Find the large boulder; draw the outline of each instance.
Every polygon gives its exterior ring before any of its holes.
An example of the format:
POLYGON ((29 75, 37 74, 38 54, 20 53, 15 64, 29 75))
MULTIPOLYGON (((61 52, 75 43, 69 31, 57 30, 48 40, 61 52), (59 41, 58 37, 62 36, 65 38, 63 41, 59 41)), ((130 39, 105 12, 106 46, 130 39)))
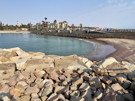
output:
POLYGON ((0 64, 0 75, 4 78, 2 79, 7 79, 13 76, 15 71, 15 64, 13 63, 8 63, 4 64, 0 64))
POLYGON ((1 63, 6 62, 9 60, 5 57, 3 56, 2 56, 0 56, 0 62, 3 62, 1 63))
POLYGON ((100 64, 98 64, 100 68, 105 68, 110 65, 114 63, 118 63, 118 62, 115 58, 111 57, 108 58, 100 62, 98 63, 100 64))
POLYGON ((16 52, 14 51, 10 52, 6 51, 0 51, 0 56, 2 56, 8 59, 10 59, 12 57, 17 56, 16 52))
POLYGON ((52 93, 53 89, 53 81, 49 79, 46 79, 42 82, 44 83, 44 87, 41 91, 41 97, 45 97, 50 94, 52 93))
POLYGON ((87 59, 88 58, 80 57, 78 58, 85 64, 87 68, 90 68, 93 64, 93 62, 92 61, 87 59))
POLYGON ((27 58, 22 58, 24 59, 20 59, 16 62, 16 66, 18 70, 22 70, 26 68, 26 64, 27 58))
POLYGON ((126 68, 131 72, 135 73, 135 64, 126 63, 124 66, 126 68))
POLYGON ((10 59, 11 63, 15 63, 22 57, 16 56, 15 57, 11 57, 10 59))
POLYGON ((29 52, 29 53, 32 57, 32 59, 41 59, 46 55, 44 53, 40 52, 29 52))
POLYGON ((78 56, 74 55, 69 56, 61 57, 60 59, 56 59, 55 62, 55 67, 68 68, 69 69, 76 70, 80 68, 81 68, 85 71, 89 71, 85 64, 80 60, 78 56))
POLYGON ((35 69, 39 67, 43 69, 46 68, 54 68, 54 59, 50 58, 46 58, 48 57, 41 59, 31 59, 26 62, 26 67, 27 67, 25 71, 28 72, 34 72, 35 69))
POLYGON ((3 51, 8 51, 9 52, 21 50, 19 47, 15 47, 15 48, 3 49, 3 51))

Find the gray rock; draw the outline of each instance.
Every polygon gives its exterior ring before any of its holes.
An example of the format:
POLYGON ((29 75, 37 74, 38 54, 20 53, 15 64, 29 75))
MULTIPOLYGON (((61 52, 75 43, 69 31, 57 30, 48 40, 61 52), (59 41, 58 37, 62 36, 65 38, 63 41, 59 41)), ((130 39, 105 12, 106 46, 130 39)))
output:
POLYGON ((58 101, 65 101, 65 97, 61 94, 57 97, 59 98, 58 101))
POLYGON ((103 93, 99 90, 95 93, 94 98, 96 100, 100 99, 103 95, 103 93))
POLYGON ((67 86, 57 86, 59 85, 55 86, 55 91, 54 92, 58 94, 64 93, 68 88, 67 86))
POLYGON ((128 75, 128 79, 131 80, 135 80, 135 73, 129 73, 128 75))
POLYGON ((86 100, 84 101, 93 101, 91 94, 92 94, 91 91, 90 87, 88 90, 82 93, 82 97, 86 100))
POLYGON ((16 66, 18 70, 24 70, 26 68, 26 64, 25 64, 27 60, 27 58, 22 58, 24 59, 20 59, 16 62, 16 66))
POLYGON ((123 83, 122 84, 123 88, 126 89, 130 88, 131 82, 132 81, 127 80, 123 83))
POLYGON ((81 84, 83 82, 83 78, 81 77, 82 78, 76 77, 72 79, 72 84, 77 85, 81 84))
POLYGON ((104 101, 118 101, 116 99, 116 95, 113 93, 107 93, 107 95, 105 95, 105 97, 101 100, 104 101))
POLYGON ((79 97, 80 96, 80 92, 78 91, 75 91, 71 92, 70 96, 74 96, 79 97))
POLYGON ((112 80, 108 79, 110 78, 104 77, 99 78, 102 79, 100 80, 107 84, 111 84, 112 82, 112 80))
POLYGON ((58 101, 59 98, 57 94, 55 93, 51 94, 51 96, 46 100, 49 101, 58 101))
POLYGON ((133 95, 128 93, 129 94, 125 94, 122 96, 125 100, 126 101, 135 101, 134 96, 133 95))
POLYGON ((46 82, 44 86, 43 91, 41 95, 43 97, 48 95, 52 93, 53 89, 52 83, 50 82, 46 82))
POLYGON ((83 91, 88 90, 90 86, 89 85, 88 83, 82 83, 80 87, 79 86, 79 90, 83 91))
POLYGON ((84 98, 80 97, 72 96, 70 100, 71 101, 86 101, 84 98))
POLYGON ((102 84, 99 78, 97 77, 93 77, 89 82, 91 87, 92 85, 93 87, 99 89, 97 88, 102 88, 102 84))
POLYGON ((134 91, 135 91, 135 81, 131 83, 130 89, 134 91))

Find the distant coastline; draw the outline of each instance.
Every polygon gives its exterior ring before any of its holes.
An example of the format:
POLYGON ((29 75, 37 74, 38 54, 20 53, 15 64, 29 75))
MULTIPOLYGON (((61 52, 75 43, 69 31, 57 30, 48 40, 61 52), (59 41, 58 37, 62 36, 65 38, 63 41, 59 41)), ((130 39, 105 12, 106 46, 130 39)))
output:
POLYGON ((11 30, 7 31, 0 31, 0 33, 4 34, 9 33, 19 33, 17 34, 22 33, 32 33, 29 31, 20 31, 14 30, 11 30))

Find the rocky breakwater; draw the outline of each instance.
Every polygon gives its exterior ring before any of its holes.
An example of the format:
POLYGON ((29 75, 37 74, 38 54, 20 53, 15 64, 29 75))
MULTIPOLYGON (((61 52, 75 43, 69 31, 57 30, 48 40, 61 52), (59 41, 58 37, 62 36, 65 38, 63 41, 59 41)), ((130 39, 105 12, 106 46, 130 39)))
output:
POLYGON ((135 101, 135 73, 135 65, 124 61, 120 63, 115 59, 111 57, 101 61, 91 61, 85 58, 76 56, 77 55, 65 56, 45 55, 44 53, 36 52, 25 52, 19 48, 13 48, 11 49, 0 49, 0 101, 135 101))

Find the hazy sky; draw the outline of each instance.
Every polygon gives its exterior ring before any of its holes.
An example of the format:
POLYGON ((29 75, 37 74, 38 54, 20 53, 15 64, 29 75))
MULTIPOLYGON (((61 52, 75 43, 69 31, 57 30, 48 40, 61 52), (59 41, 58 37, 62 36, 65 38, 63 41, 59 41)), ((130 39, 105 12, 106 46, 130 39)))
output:
POLYGON ((21 25, 21 23, 26 24, 30 22, 34 24, 37 22, 41 22, 46 16, 49 19, 47 20, 53 22, 56 18, 57 20, 58 21, 64 21, 64 20, 68 21, 70 25, 73 23, 76 25, 78 25, 81 23, 86 26, 104 27, 123 28, 128 28, 135 29, 135 0, 0 0, 0 21, 1 21, 5 24, 16 24, 18 20, 21 25))

